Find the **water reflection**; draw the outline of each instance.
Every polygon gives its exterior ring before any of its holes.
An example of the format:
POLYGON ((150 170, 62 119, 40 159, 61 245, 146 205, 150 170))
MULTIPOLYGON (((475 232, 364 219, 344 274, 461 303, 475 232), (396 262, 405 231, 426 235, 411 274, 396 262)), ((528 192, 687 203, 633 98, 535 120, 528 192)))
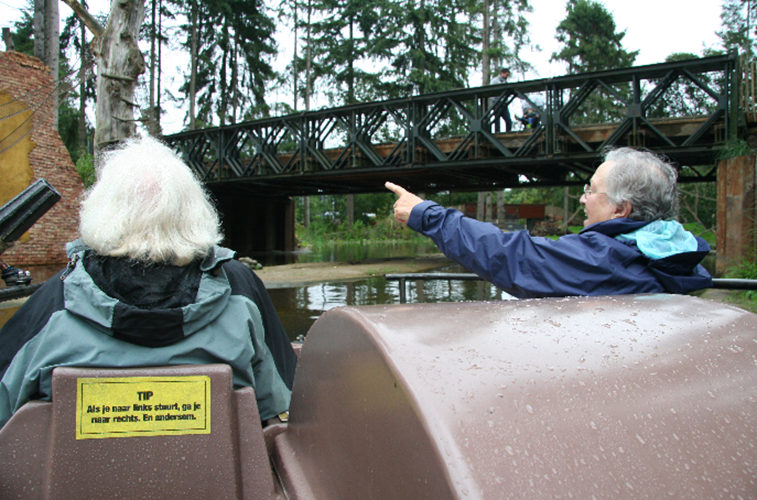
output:
MULTIPOLYGON (((349 282, 331 282, 297 287, 269 289, 269 293, 290 339, 295 339, 300 335, 305 335, 314 321, 323 313, 337 306, 399 304, 399 283, 381 278, 372 278, 364 280, 349 282)), ((406 295, 408 303, 454 302, 480 300, 512 300, 512 296, 486 282, 435 280, 419 280, 406 282, 406 295)), ((450 266, 436 270, 438 272, 466 272, 457 266, 450 266)))

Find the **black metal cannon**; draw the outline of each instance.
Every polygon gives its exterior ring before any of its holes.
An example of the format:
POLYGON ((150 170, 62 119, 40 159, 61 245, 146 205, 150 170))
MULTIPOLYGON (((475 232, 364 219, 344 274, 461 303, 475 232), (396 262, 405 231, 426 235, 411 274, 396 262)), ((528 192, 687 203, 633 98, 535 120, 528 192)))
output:
MULTIPOLYGON (((0 255, 17 240, 61 198, 60 193, 44 179, 39 179, 7 203, 0 208, 0 255)), ((8 287, 27 286, 32 282, 31 272, 21 270, 0 260, 0 276, 8 287)), ((16 297, 20 291, 11 289, 0 290, 5 293, 0 293, 0 301, 16 297), (14 297, 7 297, 10 293, 14 297)))

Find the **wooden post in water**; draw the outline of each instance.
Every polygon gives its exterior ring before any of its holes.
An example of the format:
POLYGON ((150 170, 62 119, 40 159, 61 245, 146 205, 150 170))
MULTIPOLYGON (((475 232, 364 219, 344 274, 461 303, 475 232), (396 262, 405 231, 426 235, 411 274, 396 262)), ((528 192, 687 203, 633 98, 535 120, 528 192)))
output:
POLYGON ((736 265, 744 261, 754 261, 757 257, 757 156, 742 156, 721 161, 718 165, 717 178, 717 224, 718 222, 716 273, 720 276, 728 266, 736 265))

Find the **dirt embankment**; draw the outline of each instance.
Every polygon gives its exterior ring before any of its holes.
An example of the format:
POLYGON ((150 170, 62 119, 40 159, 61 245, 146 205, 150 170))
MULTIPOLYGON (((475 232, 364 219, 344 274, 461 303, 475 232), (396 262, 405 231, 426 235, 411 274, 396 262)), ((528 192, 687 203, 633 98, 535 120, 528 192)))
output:
POLYGON ((276 266, 270 266, 254 272, 264 281, 267 288, 278 288, 323 282, 356 280, 382 276, 388 273, 402 273, 423 272, 453 263, 441 254, 417 255, 411 258, 397 258, 375 259, 350 262, 333 262, 299 263, 276 266))

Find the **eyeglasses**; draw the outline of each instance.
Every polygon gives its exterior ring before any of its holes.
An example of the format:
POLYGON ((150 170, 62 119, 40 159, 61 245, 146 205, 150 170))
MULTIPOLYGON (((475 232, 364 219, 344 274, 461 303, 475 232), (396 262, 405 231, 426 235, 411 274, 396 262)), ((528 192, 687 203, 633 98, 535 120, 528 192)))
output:
POLYGON ((594 194, 607 194, 604 192, 593 191, 590 187, 590 185, 586 184, 584 187, 584 193, 587 198, 591 195, 594 194))

